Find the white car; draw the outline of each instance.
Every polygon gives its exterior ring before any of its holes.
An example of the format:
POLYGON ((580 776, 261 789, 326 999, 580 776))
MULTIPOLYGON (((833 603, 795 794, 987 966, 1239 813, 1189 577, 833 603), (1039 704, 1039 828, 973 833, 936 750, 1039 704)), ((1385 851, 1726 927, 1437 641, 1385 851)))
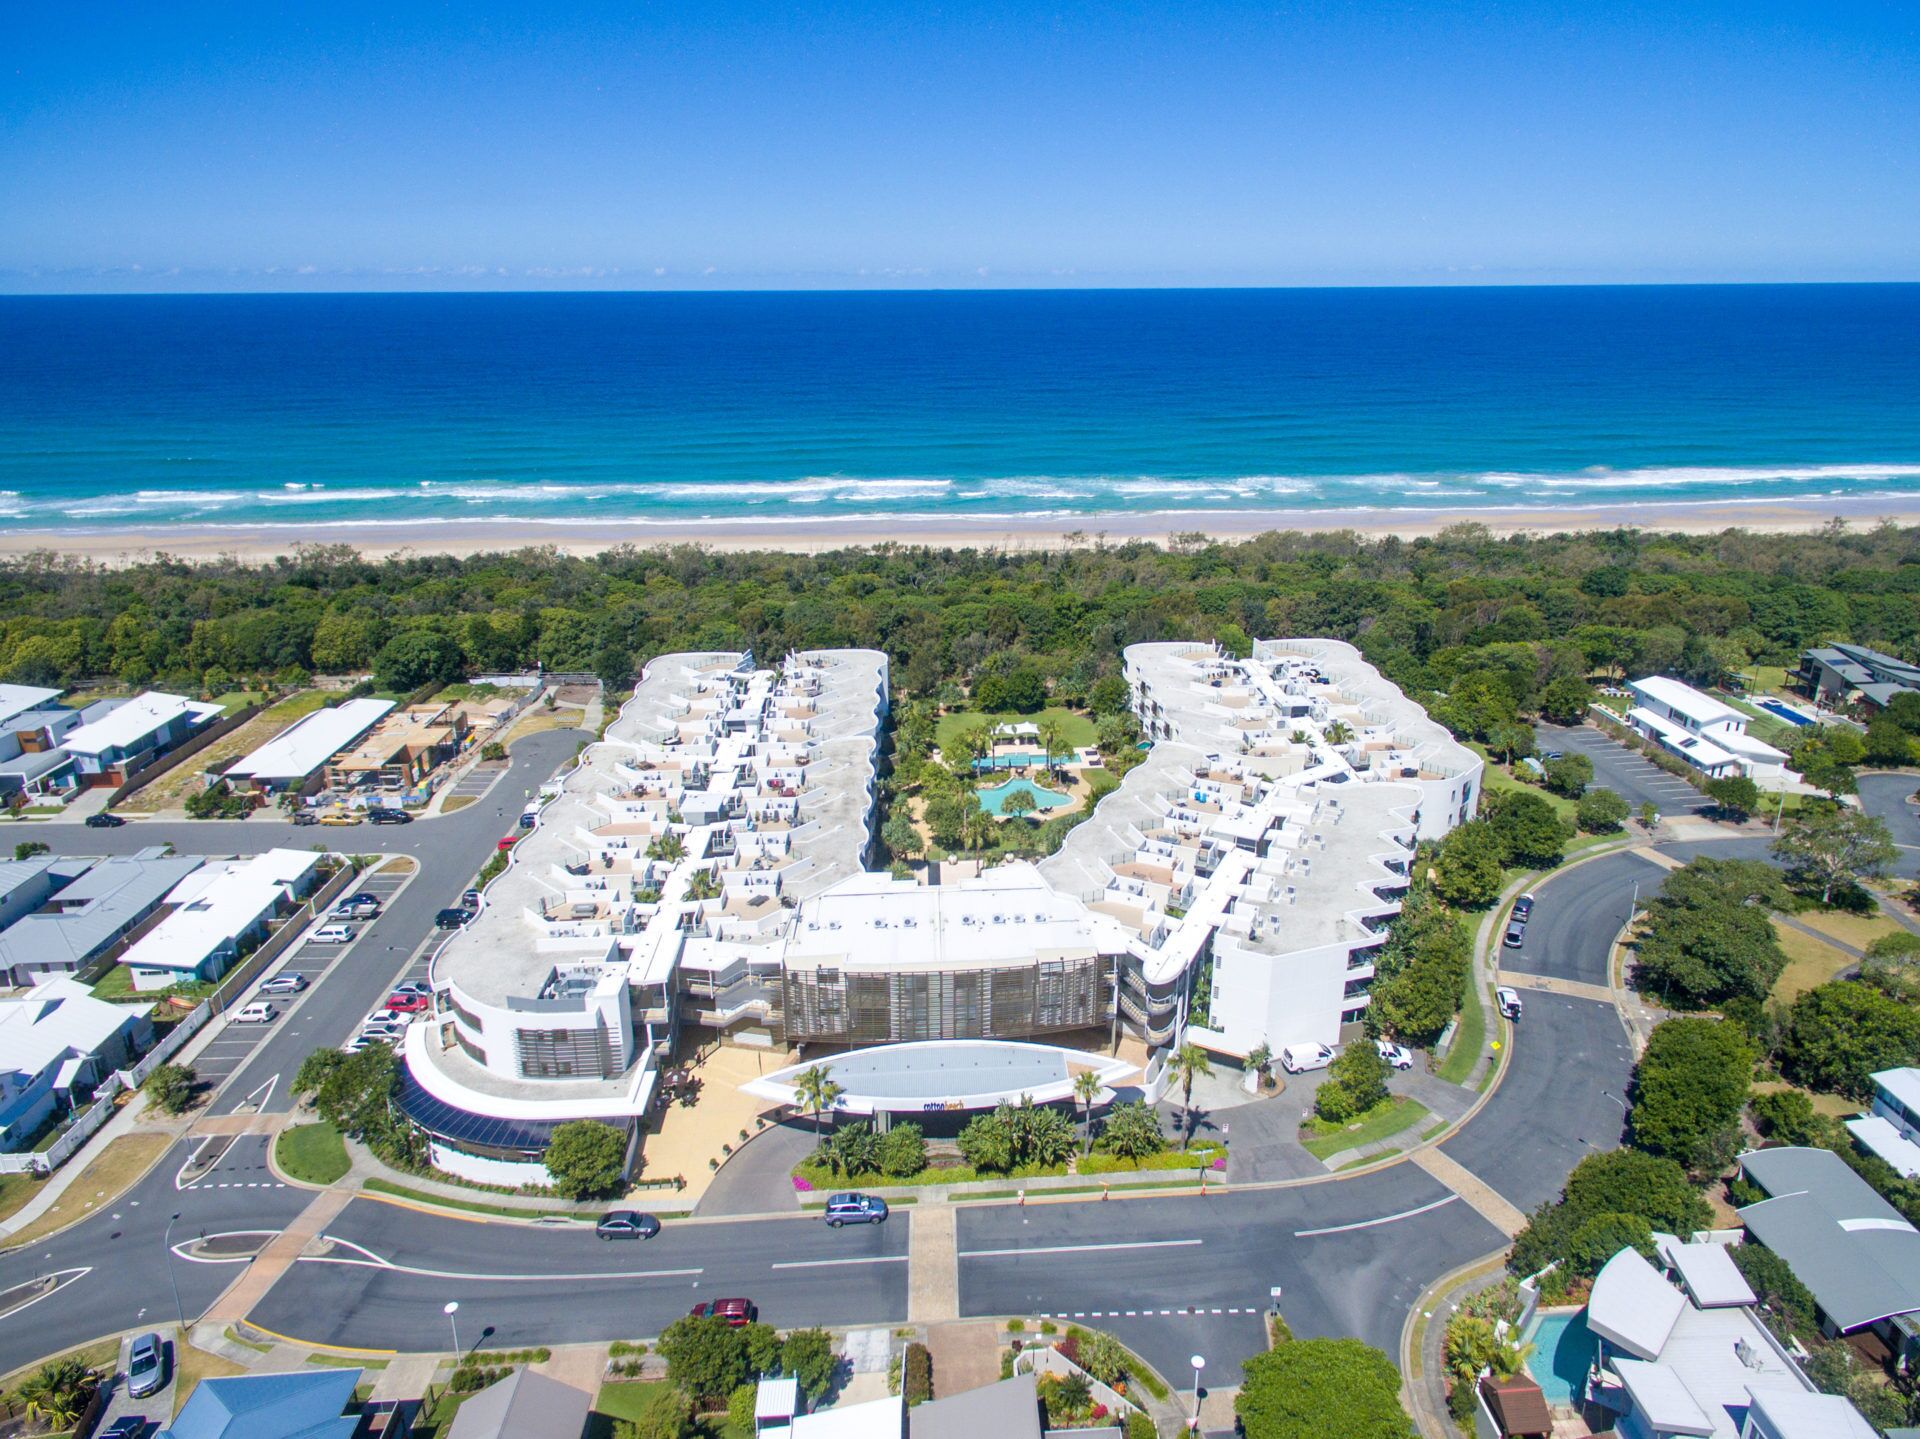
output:
POLYGON ((1397 1044, 1385 1039, 1379 1039, 1376 1044, 1377 1051, 1381 1060, 1395 1070, 1410 1070, 1414 1063, 1412 1052, 1404 1046, 1397 1044))
POLYGON ((384 1041, 365 1035, 358 1035, 341 1046, 342 1052, 350 1055, 360 1052, 384 1041))
POLYGON ((246 1005, 233 1014, 232 1022, 245 1024, 250 1023, 270 1023, 276 1018, 277 1012, 271 1004, 263 1002, 255 1002, 246 1005))
POLYGON ((432 987, 423 981, 407 981, 395 986, 391 992, 395 994, 410 994, 431 997, 433 993, 432 987))
POLYGON ((1336 1050, 1324 1044, 1288 1045, 1282 1049, 1280 1059, 1282 1066, 1287 1072, 1296 1074, 1328 1067, 1336 1056, 1336 1050))
POLYGON ((1498 987, 1496 991, 1496 1003, 1501 1015, 1511 1021, 1519 1021, 1523 1008, 1521 997, 1515 989, 1507 987, 1498 987))
POLYGON ((320 927, 309 937, 312 942, 328 944, 343 944, 351 942, 354 937, 354 931, 350 925, 342 923, 332 923, 320 927))
POLYGON ((415 1017, 409 1012, 383 1008, 368 1015, 362 1029, 375 1026, 388 1025, 404 1029, 415 1017))
POLYGON ((396 1042, 403 1037, 406 1027, 387 1022, 371 1021, 364 1025, 359 1036, 388 1042, 396 1042))

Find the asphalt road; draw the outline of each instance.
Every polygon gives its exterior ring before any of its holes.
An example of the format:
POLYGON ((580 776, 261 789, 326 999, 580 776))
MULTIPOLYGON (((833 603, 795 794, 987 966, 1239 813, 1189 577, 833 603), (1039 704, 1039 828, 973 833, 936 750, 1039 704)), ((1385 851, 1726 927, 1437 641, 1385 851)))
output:
POLYGON ((1860 775, 1857 780, 1858 796, 1862 810, 1886 822, 1900 850, 1890 872, 1904 878, 1920 877, 1920 809, 1907 801, 1920 785, 1912 773, 1879 773, 1860 775))
POLYGON ((1537 749, 1586 754, 1594 766, 1593 787, 1610 789, 1624 797, 1635 812, 1643 803, 1651 803, 1664 815, 1705 811, 1709 802, 1691 784, 1665 772, 1640 755, 1614 741, 1590 725, 1565 727, 1543 724, 1536 728, 1537 749))
MULTIPOLYGON (((1296 1333, 1357 1335, 1392 1352, 1408 1305, 1441 1272, 1500 1247, 1501 1236, 1467 1204, 1410 1162, 1336 1181, 1208 1197, 966 1207, 957 1214, 959 1306, 964 1316, 1043 1311, 1106 1327, 1177 1383, 1192 1352, 1207 1354, 1211 1383, 1234 1383, 1240 1357, 1256 1351, 1271 1286, 1296 1333)), ((295 1263, 253 1312, 261 1325, 308 1341, 426 1350, 442 1347, 443 1304, 458 1299, 466 1344, 491 1325, 493 1346, 649 1336, 700 1299, 744 1294, 777 1326, 889 1324, 906 1318, 908 1210, 882 1226, 830 1231, 815 1218, 670 1223, 656 1241, 610 1245, 557 1226, 456 1219, 361 1198, 331 1224, 332 1253, 295 1263)), ((278 1231, 307 1204, 308 1192, 278 1187, 264 1166, 264 1140, 242 1138, 187 1189, 178 1187, 188 1148, 183 1144, 111 1211, 32 1247, 0 1255, 0 1289, 55 1270, 88 1271, 29 1308, 0 1319, 0 1370, 128 1326, 161 1322, 173 1309, 163 1233, 176 1210, 175 1241, 233 1231, 278 1231)), ((1525 1210, 1553 1197, 1575 1161, 1617 1143, 1630 1054, 1611 1006, 1542 992, 1529 994, 1506 1080, 1445 1151, 1525 1210)), ((533 786, 572 751, 574 736, 554 732, 517 746, 514 770, 484 805, 388 834, 421 858, 422 871, 354 950, 339 958, 219 1097, 224 1109, 269 1074, 289 1075, 308 1048, 344 1040, 390 983, 439 908, 465 885, 533 786)), ((1524 963, 1535 972, 1596 982, 1634 874, 1657 867, 1608 859, 1581 866, 1541 885, 1524 963)), ((183 825, 189 850, 262 848, 287 839, 284 825, 183 825)), ((170 1266, 188 1315, 206 1308, 234 1275, 233 1267, 181 1259, 170 1266)), ((127 830, 72 832, 85 840, 134 840, 127 830)))
POLYGON ((1629 851, 1585 862, 1542 884, 1535 896, 1535 906, 1520 949, 1501 948, 1499 962, 1506 969, 1604 986, 1608 983, 1608 945, 1592 943, 1592 936, 1604 934, 1609 941, 1626 923, 1637 885, 1641 903, 1657 891, 1667 871, 1658 865, 1629 851))

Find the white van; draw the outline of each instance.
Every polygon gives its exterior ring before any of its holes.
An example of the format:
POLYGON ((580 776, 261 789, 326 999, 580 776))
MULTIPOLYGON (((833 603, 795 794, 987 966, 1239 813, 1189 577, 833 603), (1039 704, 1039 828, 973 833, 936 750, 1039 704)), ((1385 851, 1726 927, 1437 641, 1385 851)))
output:
POLYGON ((344 944, 352 941, 355 933, 350 925, 339 923, 323 925, 309 937, 313 942, 329 944, 344 944))
POLYGON ((1336 1056, 1336 1050, 1323 1044, 1300 1044, 1283 1047, 1280 1057, 1281 1064, 1287 1072, 1296 1074, 1328 1067, 1336 1056))
POLYGON ((233 1023, 268 1023, 274 1020, 277 1012, 272 1005, 264 1002, 257 1002, 246 1005, 233 1014, 233 1023))

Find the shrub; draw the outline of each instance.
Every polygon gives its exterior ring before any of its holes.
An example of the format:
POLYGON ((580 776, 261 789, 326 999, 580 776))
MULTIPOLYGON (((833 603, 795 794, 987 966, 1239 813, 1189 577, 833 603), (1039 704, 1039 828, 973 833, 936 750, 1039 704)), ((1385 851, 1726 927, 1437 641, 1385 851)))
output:
POLYGON ((879 1147, 879 1163, 882 1174, 895 1178, 909 1178, 922 1172, 927 1166, 927 1149, 920 1127, 911 1123, 895 1123, 881 1139, 879 1147))
POLYGON ((902 1368, 902 1393, 910 1407, 931 1399, 934 1395, 932 1362, 929 1350, 922 1344, 915 1342, 906 1346, 902 1368))
POLYGON ((1373 1044, 1363 1041, 1350 1044, 1329 1066, 1328 1076, 1316 1092, 1316 1113, 1329 1123, 1344 1123, 1387 1099, 1387 1068, 1373 1044))
POLYGON ((574 1120, 555 1128, 544 1161, 556 1191, 565 1197, 574 1200, 617 1194, 623 1187, 626 1167, 627 1137, 616 1127, 594 1120, 574 1120))
POLYGON ((1594 834, 1617 832, 1623 827, 1629 813, 1628 801, 1613 790, 1604 788, 1588 789, 1581 797, 1576 808, 1576 823, 1579 829, 1594 834))
POLYGON ((191 1067, 170 1063, 163 1063, 150 1072, 140 1088, 153 1106, 164 1114, 179 1115, 190 1105, 196 1077, 191 1067))

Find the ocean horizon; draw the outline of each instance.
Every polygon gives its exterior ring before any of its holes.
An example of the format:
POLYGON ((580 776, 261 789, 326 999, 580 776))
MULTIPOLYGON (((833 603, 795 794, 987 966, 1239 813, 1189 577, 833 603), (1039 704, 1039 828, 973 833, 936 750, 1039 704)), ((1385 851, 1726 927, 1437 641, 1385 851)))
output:
POLYGON ((813 524, 898 517, 1060 522, 1111 515, 1206 515, 1340 510, 1420 513, 1893 497, 1920 495, 1920 285, 1251 290, 0 297, 0 529, 46 531, 300 528, 321 539, 373 525, 642 526, 813 524))

